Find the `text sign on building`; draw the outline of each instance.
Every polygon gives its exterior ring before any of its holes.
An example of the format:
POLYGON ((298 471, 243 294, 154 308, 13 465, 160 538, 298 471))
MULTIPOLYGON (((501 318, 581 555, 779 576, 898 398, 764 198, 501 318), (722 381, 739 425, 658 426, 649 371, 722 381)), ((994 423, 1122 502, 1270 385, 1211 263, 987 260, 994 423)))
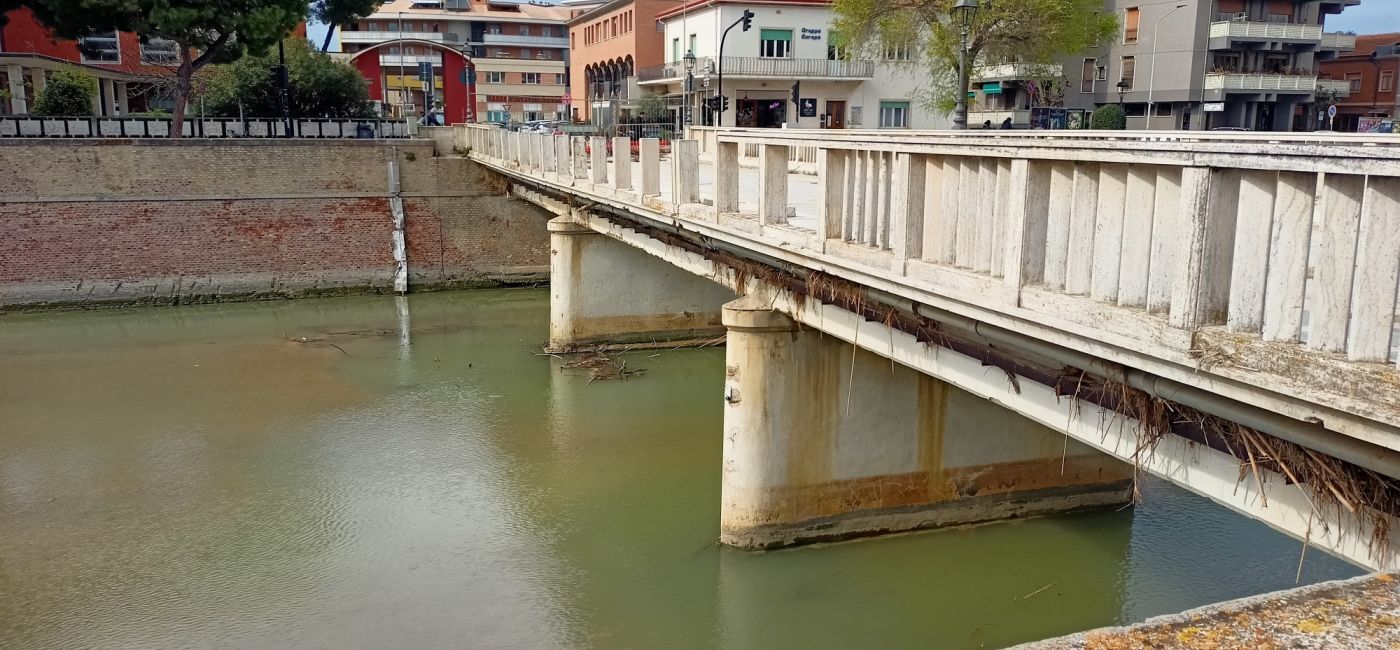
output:
POLYGON ((822 28, 809 28, 803 27, 800 32, 800 40, 821 40, 822 36, 822 28))
POLYGON ((1204 112, 1224 112, 1225 108, 1225 104, 1222 102, 1209 102, 1204 104, 1204 112))
POLYGON ((801 98, 799 105, 799 117, 815 117, 817 114, 817 100, 814 98, 801 98))

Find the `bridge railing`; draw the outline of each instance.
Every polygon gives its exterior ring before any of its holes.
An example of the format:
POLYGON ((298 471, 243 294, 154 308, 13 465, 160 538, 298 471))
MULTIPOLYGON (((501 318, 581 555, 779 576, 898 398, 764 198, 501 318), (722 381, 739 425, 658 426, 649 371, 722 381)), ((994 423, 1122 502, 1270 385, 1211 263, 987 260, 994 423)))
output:
POLYGON ((776 241, 788 249, 834 259, 980 307, 1000 305, 1004 312, 1088 338, 1206 367, 1223 359, 1258 376, 1281 377, 1277 390, 1311 389, 1343 395, 1331 405, 1381 402, 1385 409, 1370 416, 1400 422, 1400 394, 1366 389, 1367 382, 1394 381, 1397 290, 1400 285, 1400 141, 1389 137, 1256 134, 1041 132, 980 133, 723 129, 711 134, 713 191, 702 203, 698 141, 678 141, 669 162, 640 151, 642 184, 634 184, 631 160, 597 158, 599 147, 576 139, 538 139, 482 129, 474 135, 479 158, 616 201, 776 241), (813 152, 817 171, 816 196, 787 177, 794 147, 813 152), (757 197, 741 197, 741 175, 758 175, 757 197), (742 169, 739 159, 756 148, 758 171, 742 169), (665 173, 673 180, 665 196, 654 179, 665 173))

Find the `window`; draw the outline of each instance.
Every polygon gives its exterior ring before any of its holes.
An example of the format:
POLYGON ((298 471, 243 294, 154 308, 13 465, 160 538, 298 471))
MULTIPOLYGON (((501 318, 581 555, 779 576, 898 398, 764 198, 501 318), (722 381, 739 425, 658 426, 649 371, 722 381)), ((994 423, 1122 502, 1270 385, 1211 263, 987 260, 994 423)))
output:
POLYGON ((412 55, 416 54, 414 46, 404 46, 404 53, 407 55, 412 55))
POLYGON ((680 45, 680 38, 678 37, 672 39, 672 56, 671 58, 672 62, 681 62, 680 45))
POLYGON ((1153 117, 1171 117, 1173 114, 1173 104, 1169 102, 1155 103, 1153 109, 1153 117))
POLYGON ((1123 43, 1126 44, 1138 43, 1139 33, 1140 12, 1138 8, 1134 7, 1126 9, 1124 24, 1124 32, 1123 43))
POLYGON ((760 29, 760 57, 773 58, 789 58, 792 54, 791 46, 792 30, 766 29, 760 29))
POLYGON ((522 83, 527 84, 540 84, 540 73, 532 73, 528 72, 526 73, 522 73, 522 83))
POLYGON ((1361 91, 1362 76, 1361 73, 1346 73, 1346 79, 1350 84, 1350 90, 1353 94, 1361 91))
POLYGON ((487 83, 499 84, 500 83, 505 83, 505 73, 502 71, 488 71, 486 74, 486 79, 487 83))
POLYGON ((697 34, 692 33, 689 37, 688 48, 688 52, 693 55, 694 55, 697 49, 697 34))
POLYGON ((386 31, 395 32, 399 31, 400 26, 398 22, 390 22, 386 23, 386 31))
POLYGON ((1394 71, 1382 71, 1380 75, 1378 88, 1379 92, 1391 92, 1394 88, 1394 71))
POLYGON ((1107 65, 1097 65, 1094 76, 1095 81, 1108 81, 1108 69, 1107 65))
POLYGON ((529 25, 521 25, 518 33, 522 36, 530 36, 530 29, 529 25))
POLYGON ((487 112, 486 117, 487 122, 508 122, 511 120, 508 112, 501 110, 492 110, 487 112))
POLYGON ((96 33, 78 38, 78 44, 81 61, 85 63, 120 63, 120 53, 117 34, 115 30, 105 32, 96 33))
POLYGON ((879 124, 880 128, 908 128, 909 111, 910 103, 906 101, 880 101, 880 109, 879 124))
POLYGON ((503 34, 502 26, 499 24, 489 24, 487 27, 487 34, 499 35, 503 34))
POLYGON ((1147 115, 1146 104, 1144 103, 1129 103, 1122 106, 1127 117, 1144 117, 1147 115))
POLYGON ((555 76, 555 84, 562 85, 566 83, 565 79, 565 75, 561 73, 557 73, 555 76))
POLYGON ((910 61, 910 46, 906 44, 902 45, 886 45, 883 52, 883 57, 885 60, 906 61, 910 61))
POLYGON ((1180 129, 1184 131, 1191 130, 1191 124, 1192 112, 1189 106, 1183 108, 1180 129))
POLYGON ((1081 93, 1093 93, 1095 84, 1096 74, 1096 59, 1088 58, 1083 59, 1081 74, 1081 93))
POLYGON ((552 53, 548 50, 540 50, 536 53, 535 58, 539 60, 549 60, 553 58, 552 53))
POLYGON ((520 53, 521 58, 526 59, 531 58, 531 50, 528 48, 521 48, 520 53))
POLYGON ((161 38, 152 38, 141 44, 141 62, 158 65, 174 65, 178 60, 178 46, 174 41, 161 38))
POLYGON ((1123 82, 1119 89, 1129 91, 1133 90, 1134 85, 1135 67, 1135 57, 1131 56, 1124 56, 1121 60, 1122 70, 1121 68, 1120 82, 1123 82))

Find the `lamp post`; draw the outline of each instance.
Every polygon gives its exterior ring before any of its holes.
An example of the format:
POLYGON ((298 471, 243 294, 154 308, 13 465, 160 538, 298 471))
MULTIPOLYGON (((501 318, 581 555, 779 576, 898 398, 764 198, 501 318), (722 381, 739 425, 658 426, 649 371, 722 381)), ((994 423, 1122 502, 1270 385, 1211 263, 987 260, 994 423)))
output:
POLYGON ((684 101, 682 109, 682 124, 687 125, 691 124, 691 104, 694 87, 694 77, 693 73, 696 66, 697 60, 693 51, 688 51, 683 58, 684 68, 686 72, 685 86, 683 95, 684 101))
POLYGON ((1120 80, 1116 85, 1119 97, 1119 105, 1121 108, 1124 104, 1125 95, 1129 87, 1129 82, 1126 80, 1120 80))
POLYGON ((957 0, 952 9, 953 15, 959 24, 960 44, 958 54, 958 86, 953 123, 954 129, 963 130, 967 128, 967 97, 969 84, 967 55, 969 47, 969 39, 974 18, 979 7, 978 0, 957 0))
POLYGON ((1154 24, 1153 33, 1153 44, 1150 62, 1151 67, 1149 73, 1149 83, 1147 101, 1147 116, 1146 121, 1147 127, 1150 131, 1152 125, 1153 111, 1154 104, 1153 97, 1155 81, 1155 59, 1157 54, 1158 36, 1158 30, 1162 21, 1176 11, 1187 6, 1185 3, 1176 5, 1157 19, 1154 24))

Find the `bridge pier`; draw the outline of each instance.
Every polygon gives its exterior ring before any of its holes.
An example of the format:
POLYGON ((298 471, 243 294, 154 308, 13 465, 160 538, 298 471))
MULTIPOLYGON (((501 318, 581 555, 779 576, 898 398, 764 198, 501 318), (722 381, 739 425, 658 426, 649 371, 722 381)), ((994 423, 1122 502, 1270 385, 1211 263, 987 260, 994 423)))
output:
POLYGON ((721 541, 734 547, 757 549, 1058 513, 1128 502, 1132 467, 998 405, 919 372, 810 329, 802 331, 789 316, 769 309, 770 301, 747 296, 723 306, 727 338, 721 526, 721 541))
POLYGON ((551 249, 551 308, 549 349, 563 351, 593 344, 714 338, 724 334, 720 315, 721 305, 735 297, 731 290, 598 233, 564 216, 548 221, 551 249))

